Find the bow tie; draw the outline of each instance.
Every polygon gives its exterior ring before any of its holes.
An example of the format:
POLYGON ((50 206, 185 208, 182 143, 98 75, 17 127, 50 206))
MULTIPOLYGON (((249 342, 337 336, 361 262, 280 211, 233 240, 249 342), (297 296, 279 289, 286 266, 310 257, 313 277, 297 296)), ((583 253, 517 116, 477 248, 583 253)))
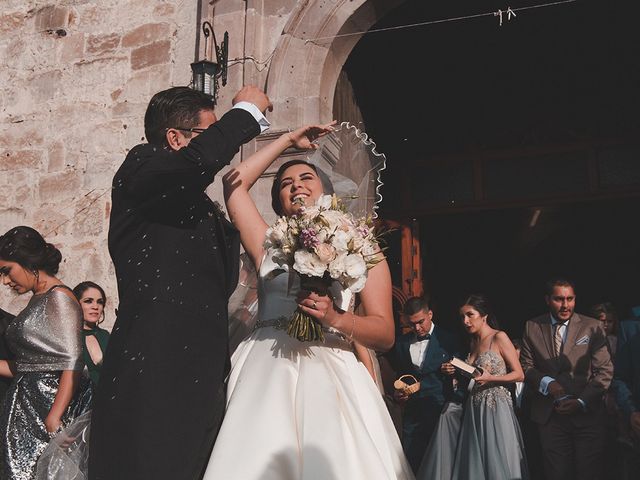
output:
POLYGON ((428 340, 431 338, 431 334, 428 333, 422 336, 416 336, 417 340, 417 341, 421 341, 428 340))

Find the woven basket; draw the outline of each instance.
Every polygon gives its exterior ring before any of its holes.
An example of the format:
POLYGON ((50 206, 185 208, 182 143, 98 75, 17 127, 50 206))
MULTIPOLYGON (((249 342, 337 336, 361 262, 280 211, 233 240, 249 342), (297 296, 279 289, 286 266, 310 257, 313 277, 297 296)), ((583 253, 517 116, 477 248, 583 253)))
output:
POLYGON ((395 380, 394 384, 394 388, 397 390, 403 391, 406 395, 410 395, 418 391, 420 387, 420 382, 418 382, 416 378, 412 375, 403 375, 396 380, 395 380), (413 383, 409 384, 404 381, 406 379, 412 379, 413 383))

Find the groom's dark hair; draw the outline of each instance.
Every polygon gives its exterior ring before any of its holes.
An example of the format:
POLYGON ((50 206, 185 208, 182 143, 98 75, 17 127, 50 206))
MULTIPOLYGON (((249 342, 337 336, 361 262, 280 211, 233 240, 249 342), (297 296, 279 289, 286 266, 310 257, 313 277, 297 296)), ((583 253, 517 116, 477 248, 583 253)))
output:
MULTIPOLYGON (((144 117, 145 133, 148 142, 162 147, 166 146, 166 131, 170 128, 181 128, 186 129, 195 127, 200 122, 200 112, 204 110, 214 110, 214 102, 212 98, 203 93, 184 86, 178 86, 157 93, 151 98, 144 117)), ((183 132, 186 137, 190 136, 190 132, 183 132)))

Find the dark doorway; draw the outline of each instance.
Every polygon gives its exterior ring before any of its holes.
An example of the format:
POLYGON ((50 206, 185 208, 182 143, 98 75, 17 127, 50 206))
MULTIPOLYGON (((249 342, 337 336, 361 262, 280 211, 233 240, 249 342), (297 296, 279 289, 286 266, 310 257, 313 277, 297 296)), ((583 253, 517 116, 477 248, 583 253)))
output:
POLYGON ((636 220, 640 207, 640 199, 573 204, 540 209, 513 209, 449 215, 434 215, 421 219, 421 237, 424 255, 425 289, 432 293, 440 319, 452 327, 457 326, 456 308, 461 296, 468 293, 481 292, 487 294, 492 301, 502 327, 515 337, 520 337, 525 320, 545 312, 544 283, 552 276, 568 277, 577 283, 577 312, 586 314, 594 303, 611 301, 623 315, 634 305, 640 304, 640 256, 636 220))
MULTIPOLYGON (((639 256, 634 236, 640 196, 640 49, 635 22, 639 8, 632 0, 610 3, 594 0, 584 0, 568 4, 520 11, 500 28, 494 15, 365 35, 355 47, 345 66, 368 131, 388 157, 382 216, 396 220, 416 218, 420 225, 425 289, 433 295, 442 321, 455 323, 455 299, 471 290, 486 292, 492 299, 507 331, 519 336, 523 320, 543 311, 543 281, 553 274, 572 276, 578 284, 580 312, 592 302, 611 299, 625 317, 630 305, 640 303, 639 256), (535 210, 540 210, 534 226, 530 226, 535 210)), ((409 0, 381 20, 374 29, 504 10, 504 1, 462 0, 456 2, 409 0)), ((532 0, 513 0, 509 6, 515 8, 544 3, 532 0)))

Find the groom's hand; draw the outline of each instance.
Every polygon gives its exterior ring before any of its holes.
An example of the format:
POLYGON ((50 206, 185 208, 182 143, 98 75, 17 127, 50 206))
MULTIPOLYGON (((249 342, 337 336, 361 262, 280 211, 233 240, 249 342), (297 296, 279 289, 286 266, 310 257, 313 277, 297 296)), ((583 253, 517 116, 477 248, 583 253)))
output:
POLYGON ((242 88, 235 96, 232 101, 233 106, 234 105, 240 102, 248 102, 254 105, 264 114, 267 110, 271 111, 273 110, 273 106, 267 95, 262 90, 255 86, 251 85, 247 85, 242 88))

